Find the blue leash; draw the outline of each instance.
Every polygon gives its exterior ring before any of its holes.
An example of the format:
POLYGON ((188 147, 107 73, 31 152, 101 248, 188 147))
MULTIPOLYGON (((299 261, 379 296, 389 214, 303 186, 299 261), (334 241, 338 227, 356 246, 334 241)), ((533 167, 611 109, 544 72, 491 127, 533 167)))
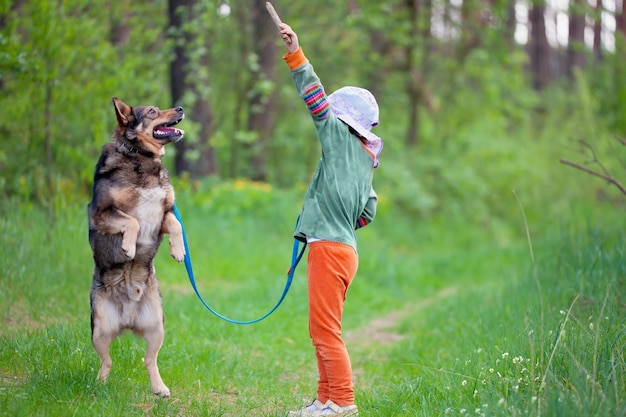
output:
POLYGON ((200 294, 195 281, 190 253, 186 235, 182 220, 179 211, 174 203, 173 211, 175 216, 181 225, 182 229, 184 246, 186 254, 184 260, 185 267, 191 284, 197 296, 203 305, 212 313, 218 317, 228 322, 236 324, 251 324, 259 322, 267 317, 277 309, 285 298, 291 285, 296 268, 303 255, 306 248, 306 241, 303 246, 299 253, 298 251, 301 242, 294 238, 294 243, 292 253, 292 258, 291 265, 287 273, 287 280, 283 291, 277 303, 272 309, 262 316, 256 319, 247 321, 242 321, 231 319, 220 314, 209 306, 205 301, 200 294))

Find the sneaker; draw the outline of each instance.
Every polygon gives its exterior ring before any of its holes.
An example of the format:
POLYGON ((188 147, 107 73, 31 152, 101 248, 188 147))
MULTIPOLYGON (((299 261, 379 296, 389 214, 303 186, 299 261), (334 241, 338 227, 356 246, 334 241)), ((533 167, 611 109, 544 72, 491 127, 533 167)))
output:
POLYGON ((331 400, 328 400, 319 414, 316 415, 321 416, 358 416, 358 409, 356 405, 339 406, 331 400))
POLYGON ((327 405, 323 403, 316 398, 312 403, 305 407, 299 410, 293 411, 289 411, 288 417, 302 417, 319 416, 321 412, 327 405))

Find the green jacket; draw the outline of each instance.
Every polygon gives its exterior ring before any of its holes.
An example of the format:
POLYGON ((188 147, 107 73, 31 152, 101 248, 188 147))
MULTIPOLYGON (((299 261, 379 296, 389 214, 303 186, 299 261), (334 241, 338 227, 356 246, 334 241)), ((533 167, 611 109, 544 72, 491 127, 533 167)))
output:
POLYGON ((357 250, 356 235, 355 230, 368 224, 374 219, 376 212, 377 196, 372 186, 374 155, 364 146, 359 138, 351 133, 348 127, 332 113, 321 83, 312 66, 300 51, 285 55, 285 59, 292 69, 292 76, 298 91, 311 113, 321 146, 322 155, 305 196, 297 227, 294 236, 301 241, 311 238, 345 243, 357 250))

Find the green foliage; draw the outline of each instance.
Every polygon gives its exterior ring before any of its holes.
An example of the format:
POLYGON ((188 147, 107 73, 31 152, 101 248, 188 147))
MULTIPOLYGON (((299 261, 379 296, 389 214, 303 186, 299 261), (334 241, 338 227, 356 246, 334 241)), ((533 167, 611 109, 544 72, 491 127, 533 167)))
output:
MULTIPOLYGON (((618 153, 607 138, 620 131, 620 79, 623 51, 605 55, 605 62, 577 75, 574 85, 557 84, 550 90, 538 94, 529 88, 525 71, 526 55, 522 47, 508 46, 504 21, 508 9, 504 3, 494 6, 494 22, 481 33, 477 45, 458 60, 449 43, 433 37, 428 45, 419 44, 411 51, 426 95, 419 111, 419 145, 414 149, 405 144, 408 115, 407 81, 406 49, 414 41, 407 8, 364 1, 341 5, 325 0, 314 7, 327 13, 313 13, 307 3, 292 2, 276 5, 284 20, 297 29, 302 45, 329 92, 345 84, 363 85, 375 91, 381 107, 381 125, 375 129, 387 142, 374 182, 384 201, 422 219, 471 214, 471 222, 506 223, 517 213, 511 191, 557 212, 573 199, 586 199, 609 194, 603 184, 557 163, 583 140, 592 145, 602 163, 619 174, 618 153)), ((184 38, 167 29, 166 2, 117 3, 73 1, 60 3, 32 2, 0 10, 4 25, 0 31, 0 103, 4 110, 0 116, 0 131, 5 139, 0 147, 0 190, 4 196, 42 203, 54 209, 77 200, 86 200, 99 150, 108 138, 115 124, 110 98, 115 95, 132 104, 152 103, 165 107, 169 102, 168 76, 172 47, 184 38), (121 25, 129 30, 126 41, 115 41, 113 34, 121 25)), ((259 139, 258 132, 249 131, 245 122, 250 91, 266 96, 275 88, 277 92, 274 133, 267 150, 269 183, 282 188, 301 187, 307 182, 321 154, 311 121, 293 87, 288 69, 277 54, 276 81, 259 72, 259 59, 253 52, 246 2, 231 5, 230 14, 219 14, 217 1, 199 1, 184 22, 184 31, 198 35, 188 46, 195 90, 210 100, 215 120, 213 138, 201 138, 198 120, 185 120, 186 141, 198 144, 209 140, 216 149, 221 178, 239 178, 251 172, 245 164, 259 139)), ((192 106, 198 97, 184 96, 185 107, 192 106)), ((193 160, 201 156, 197 150, 185 156, 193 160)), ((166 162, 170 167, 174 148, 169 150, 166 162)), ((417 26, 423 31, 427 22, 420 19, 417 26)))
POLYGON ((111 26, 122 13, 123 4, 103 1, 86 3, 80 0, 58 3, 43 1, 26 2, 12 10, 5 10, 3 16, 8 24, 0 32, 3 48, 0 60, 0 105, 3 109, 0 119, 0 131, 5 139, 0 154, 0 165, 4 173, 0 188, 3 195, 18 195, 40 202, 49 202, 58 192, 73 193, 87 188, 98 153, 114 128, 115 119, 110 99, 115 95, 134 105, 146 99, 156 102, 166 102, 167 90, 161 87, 167 78, 167 48, 157 47, 164 22, 162 13, 151 4, 136 3, 128 22, 132 29, 125 45, 114 45, 109 41, 111 26), (141 74, 142 82, 137 82, 136 75, 141 74), (111 15, 111 21, 102 18, 111 15))
POLYGON ((612 132, 623 137, 626 136, 626 122, 623 116, 626 111, 626 60, 624 60, 624 54, 626 54, 626 42, 623 36, 618 35, 616 44, 617 50, 615 54, 606 54, 604 57, 604 64, 593 67, 589 72, 589 82, 594 91, 594 95, 598 98, 599 106, 598 116, 607 121, 610 127, 612 132))

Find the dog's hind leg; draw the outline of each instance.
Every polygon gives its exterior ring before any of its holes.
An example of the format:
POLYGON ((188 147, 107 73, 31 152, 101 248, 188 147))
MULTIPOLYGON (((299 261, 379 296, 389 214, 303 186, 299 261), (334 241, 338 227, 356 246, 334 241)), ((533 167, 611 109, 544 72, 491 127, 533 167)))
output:
POLYGON ((170 255, 178 262, 183 262, 185 255, 185 251, 182 233, 182 226, 171 211, 165 214, 165 215, 161 230, 161 233, 169 234, 170 255))
POLYGON ((153 393, 161 397, 166 398, 170 397, 170 391, 161 378, 157 363, 157 357, 164 340, 164 320, 161 296, 158 288, 158 284, 154 276, 151 282, 147 287, 138 314, 141 319, 135 323, 134 331, 136 335, 144 338, 146 342, 145 366, 151 383, 153 393))
POLYGON ((144 333, 144 337, 147 345, 145 359, 145 363, 148 375, 151 382, 153 393, 161 397, 166 398, 170 397, 170 392, 168 387, 164 383, 160 375, 157 362, 158 353, 162 345, 164 338, 164 331, 163 324, 161 321, 160 325, 156 326, 152 329, 144 333))
POLYGON ((101 366, 98 373, 97 378, 104 383, 107 381, 112 365, 112 360, 110 354, 110 345, 113 339, 119 332, 117 323, 114 317, 109 317, 109 321, 103 318, 108 316, 102 314, 99 310, 101 308, 106 308, 103 301, 100 299, 100 305, 95 308, 92 314, 92 341, 94 348, 99 356, 101 361, 101 366))
POLYGON ((105 383, 108 378, 112 364, 112 360, 109 351, 110 344, 112 340, 112 337, 106 337, 105 335, 101 335, 93 338, 93 344, 96 351, 101 359, 101 366, 98 373, 97 377, 101 382, 105 383))

